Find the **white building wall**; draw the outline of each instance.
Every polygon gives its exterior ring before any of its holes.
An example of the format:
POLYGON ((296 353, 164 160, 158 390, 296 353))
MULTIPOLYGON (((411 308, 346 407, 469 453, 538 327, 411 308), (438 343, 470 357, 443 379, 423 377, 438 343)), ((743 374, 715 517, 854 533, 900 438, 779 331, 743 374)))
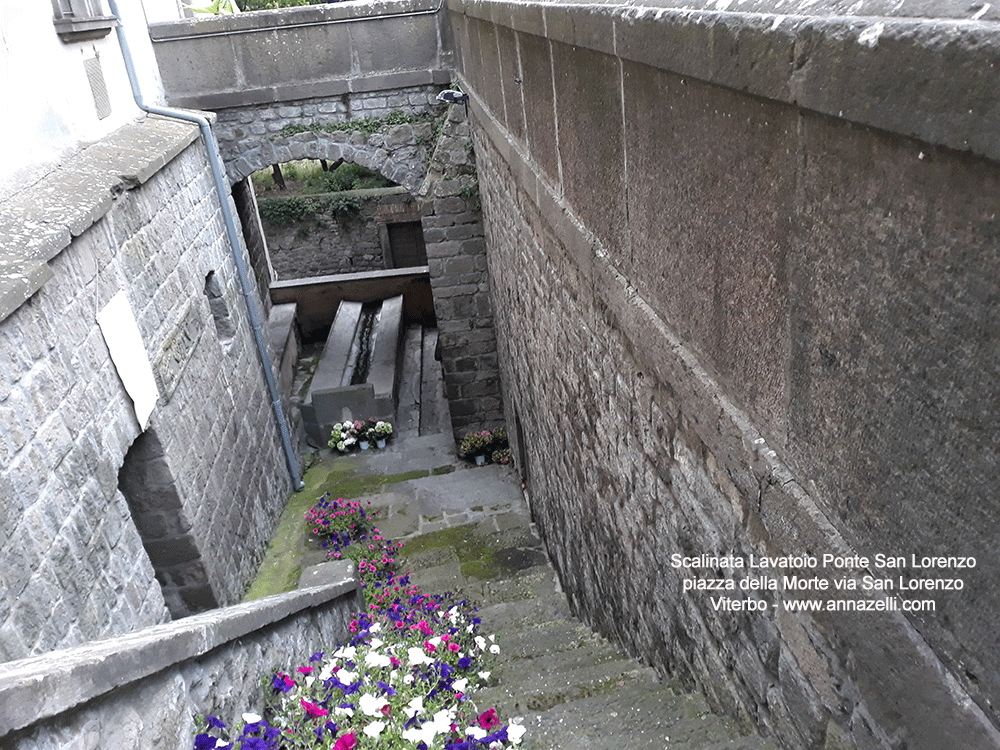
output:
MULTIPOLYGON (((7 150, 0 164, 0 202, 41 177, 71 154, 141 116, 132 95, 116 33, 81 42, 63 42, 56 32, 51 3, 43 1, 0 0, 0 91, 6 115, 0 122, 0 134, 6 143, 18 145, 7 150), (93 58, 99 59, 111 108, 110 115, 99 119, 84 62, 93 58)), ((120 11, 147 104, 164 102, 163 91, 147 30, 146 5, 157 20, 180 18, 175 0, 120 0, 120 11)))

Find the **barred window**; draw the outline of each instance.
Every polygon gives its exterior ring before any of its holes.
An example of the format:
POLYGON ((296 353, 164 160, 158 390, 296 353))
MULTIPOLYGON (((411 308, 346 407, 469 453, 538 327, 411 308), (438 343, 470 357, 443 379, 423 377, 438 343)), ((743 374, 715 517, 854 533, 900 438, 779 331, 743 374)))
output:
POLYGON ((67 43, 85 41, 106 36, 116 24, 116 18, 105 12, 102 0, 52 0, 54 15, 54 23, 57 33, 62 41, 67 43))

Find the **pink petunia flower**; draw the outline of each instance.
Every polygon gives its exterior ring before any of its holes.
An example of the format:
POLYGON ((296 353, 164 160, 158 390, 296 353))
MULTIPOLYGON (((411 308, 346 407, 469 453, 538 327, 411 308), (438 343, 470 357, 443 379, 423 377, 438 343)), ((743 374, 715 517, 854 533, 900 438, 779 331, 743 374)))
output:
POLYGON ((303 708, 310 717, 320 717, 328 715, 328 711, 324 708, 316 704, 310 702, 302 698, 300 700, 303 708))

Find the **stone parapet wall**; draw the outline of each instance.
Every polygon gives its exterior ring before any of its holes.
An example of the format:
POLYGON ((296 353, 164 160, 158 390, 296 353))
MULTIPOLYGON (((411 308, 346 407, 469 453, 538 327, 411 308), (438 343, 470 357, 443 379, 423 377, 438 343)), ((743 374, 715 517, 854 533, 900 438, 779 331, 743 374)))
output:
MULTIPOLYGON (((997 43, 992 25, 942 20, 786 17, 602 6, 461 2, 451 4, 463 88, 469 92, 486 228, 486 245, 506 412, 530 487, 533 512, 577 611, 667 672, 701 688, 716 706, 776 736, 787 748, 1000 748, 1000 664, 991 643, 1000 600, 997 595, 997 415, 982 406, 1000 393, 992 313, 1000 270, 996 241, 1000 171, 991 153, 990 95, 967 101, 975 86, 997 43), (783 575, 715 566, 673 567, 673 555, 832 555, 868 557, 863 573, 896 580, 901 572, 875 568, 874 555, 971 555, 979 564, 970 570, 901 571, 903 580, 962 578, 965 591, 894 592, 898 599, 933 599, 936 612, 790 612, 779 601, 810 596, 738 589, 728 598, 769 602, 765 612, 725 611, 712 604, 713 592, 682 590, 700 580, 781 580, 783 575), (920 58, 930 91, 945 80, 969 82, 933 103, 904 84, 920 58), (750 70, 784 71, 789 90, 759 89, 750 70), (854 88, 819 84, 823 70, 859 78, 854 88)), ((845 571, 818 570, 821 579, 851 578, 845 571)), ((824 604, 844 594, 815 593, 824 604)))
MULTIPOLYGON (((161 558, 160 583, 174 592, 171 609, 185 612, 237 600, 261 557, 290 485, 221 214, 203 142, 192 125, 150 117, 111 136, 66 166, 73 178, 99 184, 109 170, 108 152, 133 163, 118 171, 107 201, 88 213, 91 222, 67 232, 67 245, 46 264, 51 278, 0 323, 0 520, 0 660, 9 660, 129 632, 169 619, 163 594, 133 516, 140 503, 163 504, 144 518, 152 532, 146 543, 168 538, 182 540, 161 558), (158 385, 159 397, 144 437, 153 436, 160 446, 132 463, 151 467, 138 485, 148 489, 127 499, 119 488, 127 455, 142 431, 95 317, 120 290, 125 293, 158 385), (218 296, 210 297, 207 288, 210 275, 218 296), (175 566, 198 559, 199 566, 175 566)), ((58 172, 37 185, 30 203, 57 225, 60 212, 91 196, 67 190, 58 172)))
POLYGON ((451 43, 440 4, 431 0, 379 0, 369 3, 329 4, 153 24, 149 30, 168 101, 173 105, 217 111, 229 107, 313 98, 342 98, 419 86, 448 84, 451 76, 451 43))
POLYGON ((191 747, 196 733, 195 717, 207 713, 221 717, 227 724, 246 711, 261 710, 262 681, 278 671, 286 673, 306 662, 311 654, 333 648, 350 640, 349 623, 364 606, 357 577, 349 561, 328 585, 275 596, 196 615, 179 622, 147 628, 127 636, 0 665, 0 742, 10 750, 54 750, 67 747, 104 748, 191 747))

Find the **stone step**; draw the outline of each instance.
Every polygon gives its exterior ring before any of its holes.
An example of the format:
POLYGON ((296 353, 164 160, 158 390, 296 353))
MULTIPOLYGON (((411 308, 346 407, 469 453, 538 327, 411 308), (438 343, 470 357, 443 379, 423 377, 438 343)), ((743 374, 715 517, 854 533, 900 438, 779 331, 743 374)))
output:
MULTIPOLYGON (((492 619, 483 619, 483 631, 495 635, 505 656, 505 661, 512 660, 540 658, 550 655, 566 653, 582 660, 598 661, 604 658, 612 658, 619 655, 619 650, 604 639, 582 624, 561 620, 546 622, 509 630, 495 628, 492 619)), ((547 663, 540 667, 548 668, 547 663)))
POLYGON ((483 522, 453 529, 448 544, 422 547, 416 545, 403 566, 413 571, 411 581, 429 593, 455 592, 480 606, 481 634, 494 636, 500 650, 494 669, 495 685, 474 695, 476 711, 495 708, 502 717, 519 720, 529 729, 521 745, 526 750, 607 750, 636 747, 670 750, 777 750, 777 745, 756 736, 744 737, 735 723, 711 713, 704 699, 660 682, 654 670, 623 654, 619 648, 573 617, 553 569, 544 557, 540 541, 522 515, 507 523, 483 522), (482 554, 489 564, 470 558, 470 553, 482 554), (493 576, 477 577, 492 569, 493 576))
POLYGON ((655 684, 652 670, 642 667, 634 660, 613 653, 610 659, 595 663, 586 663, 563 652, 531 660, 529 665, 524 660, 504 661, 495 669, 500 684, 477 694, 477 701, 496 707, 500 715, 513 716, 546 711, 555 706, 583 698, 613 692, 632 682, 639 681, 647 685, 655 684))
POLYGON ((734 724, 711 713, 700 696, 678 693, 663 685, 645 683, 635 680, 602 694, 562 703, 542 712, 529 713, 523 717, 523 724, 529 729, 522 745, 526 750, 568 750, 572 748, 586 748, 590 750, 617 750, 628 747, 655 748, 665 750, 778 750, 772 741, 756 736, 742 736, 734 724))

